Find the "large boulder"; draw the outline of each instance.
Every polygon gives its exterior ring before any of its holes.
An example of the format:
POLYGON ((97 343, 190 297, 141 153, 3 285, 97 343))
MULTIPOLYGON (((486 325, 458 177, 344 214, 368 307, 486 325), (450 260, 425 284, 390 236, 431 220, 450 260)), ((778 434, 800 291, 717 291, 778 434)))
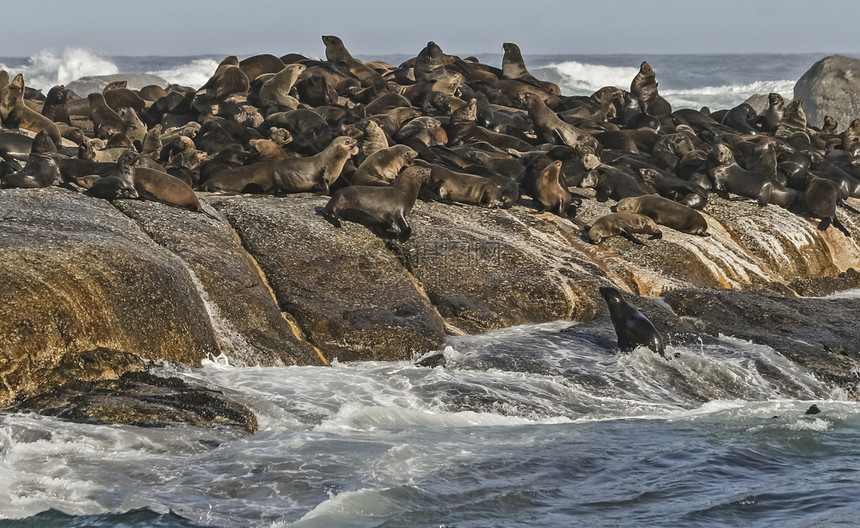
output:
POLYGON ((794 88, 794 99, 804 99, 804 108, 809 124, 818 127, 822 126, 826 114, 837 119, 839 132, 844 131, 853 119, 860 117, 860 60, 842 55, 832 55, 817 62, 798 80, 794 88))
POLYGON ((336 228, 313 212, 327 203, 328 197, 306 196, 243 198, 210 195, 206 200, 225 214, 242 239, 243 245, 259 264, 277 297, 281 309, 294 317, 311 342, 320 349, 328 359, 351 360, 400 360, 424 353, 441 345, 445 334, 442 319, 410 275, 381 240, 363 226, 345 221, 342 228, 336 228))
POLYGON ((151 240, 128 218, 107 202, 57 188, 0 190, 0 278, 0 381, 0 406, 14 399, 43 392, 69 379, 114 379, 128 371, 141 370, 143 359, 160 359, 197 365, 209 354, 219 354, 209 318, 185 265, 174 255, 151 240))
POLYGON ((200 296, 208 310, 220 349, 229 359, 230 363, 237 366, 262 366, 323 364, 321 359, 310 344, 303 338, 294 321, 281 312, 258 266, 242 246, 241 241, 226 220, 172 206, 150 201, 134 200, 115 200, 114 205, 134 220, 148 236, 182 260, 188 268, 200 296))
POLYGON ((118 81, 127 81, 127 88, 131 90, 137 90, 149 85, 156 85, 166 88, 169 84, 165 79, 151 74, 127 73, 83 77, 67 84, 66 88, 84 98, 91 93, 102 93, 103 89, 110 83, 118 81))

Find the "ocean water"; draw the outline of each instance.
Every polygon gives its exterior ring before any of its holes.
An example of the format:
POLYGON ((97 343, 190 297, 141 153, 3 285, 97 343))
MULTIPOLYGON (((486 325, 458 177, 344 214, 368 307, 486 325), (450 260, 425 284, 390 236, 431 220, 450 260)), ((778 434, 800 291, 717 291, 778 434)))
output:
POLYGON ((417 367, 411 362, 336 363, 330 367, 234 368, 225 355, 196 369, 161 366, 164 373, 218 388, 255 410, 261 430, 248 437, 226 429, 167 428, 160 429, 74 424, 31 414, 0 415, 0 527, 81 527, 85 526, 162 527, 365 527, 776 526, 856 526, 860 488, 860 406, 769 348, 724 336, 685 345, 669 344, 668 352, 681 354, 670 362, 645 349, 619 354, 606 337, 611 328, 589 328, 560 322, 506 329, 482 335, 450 338, 444 350, 446 367, 417 367), (819 415, 804 414, 813 403, 823 411, 819 415))
MULTIPOLYGON (((76 424, 31 414, 0 414, 0 527, 465 527, 732 526, 761 527, 856 526, 860 508, 860 405, 769 348, 725 336, 684 344, 669 334, 669 351, 681 355, 669 362, 643 348, 624 355, 613 349, 611 327, 585 327, 558 322, 502 330, 482 335, 449 338, 444 348, 445 368, 416 367, 413 362, 334 363, 334 367, 235 368, 226 354, 196 369, 162 365, 161 372, 219 389, 250 407, 259 419, 260 431, 249 437, 228 429, 154 429, 76 424), (815 403, 822 413, 804 414, 815 403)), ((675 106, 733 107, 751 94, 777 91, 789 97, 794 82, 820 57, 810 55, 674 56, 567 56, 525 57, 533 74, 560 82, 564 94, 585 94, 609 84, 627 88, 642 59, 654 66, 662 92, 675 106)), ((43 89, 87 75, 127 72, 153 73, 193 87, 203 84, 223 57, 97 57, 83 49, 23 58, 0 57, 2 68, 24 73, 28 83, 43 89)), ((407 56, 360 57, 398 62, 407 56)), ((498 66, 502 55, 478 57, 498 66)))
MULTIPOLYGON (((526 55, 524 59, 529 70, 537 77, 558 83, 564 95, 587 95, 608 84, 628 89, 642 61, 646 59, 655 71, 661 94, 676 108, 700 108, 707 105, 712 110, 733 107, 755 94, 780 93, 789 100, 793 98, 793 85, 814 63, 824 57, 820 54, 672 55, 617 54, 609 55, 526 55)), ((223 57, 219 55, 172 57, 156 56, 134 57, 100 57, 85 49, 67 48, 61 51, 44 51, 30 57, 0 57, 0 69, 24 74, 26 83, 45 92, 54 84, 67 84, 83 76, 121 73, 151 73, 172 82, 197 88, 207 81, 223 57)), ((382 56, 357 56, 362 60, 381 60, 397 65, 412 56, 402 54, 382 56)), ((500 67, 503 54, 481 54, 476 57, 483 63, 500 67)))

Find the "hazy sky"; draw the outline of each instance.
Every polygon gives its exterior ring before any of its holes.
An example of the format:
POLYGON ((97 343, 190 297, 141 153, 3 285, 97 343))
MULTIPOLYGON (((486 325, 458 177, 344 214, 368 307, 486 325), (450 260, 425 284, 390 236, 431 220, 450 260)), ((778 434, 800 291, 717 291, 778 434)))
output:
POLYGON ((40 0, 36 2, 8 2, 3 7, 4 24, 0 32, 0 56, 31 56, 43 50, 61 51, 64 47, 82 47, 103 55, 249 55, 259 53, 285 54, 291 52, 322 56, 324 48, 319 36, 329 34, 339 35, 353 55, 416 54, 432 39, 450 54, 501 53, 502 42, 517 42, 524 54, 579 53, 692 53, 813 52, 858 54, 860 47, 857 28, 860 23, 860 3, 853 0, 665 0, 643 1, 611 0, 589 1, 565 0, 374 0, 370 2, 326 0, 277 1, 153 0, 130 2, 95 0, 40 0), (22 17, 27 23, 13 22, 22 17))

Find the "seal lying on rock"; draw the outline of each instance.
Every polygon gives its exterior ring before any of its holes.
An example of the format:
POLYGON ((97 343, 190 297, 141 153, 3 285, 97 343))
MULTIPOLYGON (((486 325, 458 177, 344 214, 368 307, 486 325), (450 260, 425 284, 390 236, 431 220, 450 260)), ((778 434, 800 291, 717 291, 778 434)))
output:
POLYGON ((652 218, 656 223, 670 227, 679 231, 698 235, 707 236, 707 229, 708 225, 704 217, 697 211, 687 206, 663 197, 655 195, 644 195, 636 197, 624 198, 617 203, 616 207, 617 211, 622 212, 638 213, 652 218))
POLYGON ((340 189, 331 198, 322 211, 324 217, 336 227, 340 227, 340 219, 356 222, 372 228, 382 228, 386 235, 392 235, 401 242, 405 242, 411 235, 411 227, 405 217, 412 210, 422 183, 429 176, 430 170, 424 167, 413 166, 405 168, 392 185, 387 187, 375 186, 352 186, 340 189))
POLYGON ((666 358, 662 337, 648 318, 624 300, 619 290, 610 286, 603 286, 599 290, 607 305, 614 328, 617 336, 619 348, 623 351, 631 351, 637 346, 645 346, 666 358))
POLYGON ((598 218, 588 230, 588 237, 595 244, 599 244, 607 238, 621 235, 635 243, 642 245, 643 243, 633 236, 634 233, 650 234, 656 237, 662 236, 662 232, 654 221, 650 218, 646 216, 634 213, 626 212, 615 212, 598 218))

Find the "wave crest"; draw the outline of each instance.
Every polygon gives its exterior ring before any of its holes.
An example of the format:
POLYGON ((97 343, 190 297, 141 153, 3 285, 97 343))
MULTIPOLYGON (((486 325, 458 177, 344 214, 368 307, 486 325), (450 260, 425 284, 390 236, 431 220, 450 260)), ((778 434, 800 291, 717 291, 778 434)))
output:
POLYGON ((84 76, 107 75, 119 73, 117 66, 111 61, 98 56, 89 50, 79 48, 67 47, 60 53, 50 50, 43 50, 29 58, 26 64, 14 67, 8 67, 0 63, 0 68, 5 69, 13 75, 19 73, 23 74, 27 86, 45 91, 58 84, 67 84, 84 76))

